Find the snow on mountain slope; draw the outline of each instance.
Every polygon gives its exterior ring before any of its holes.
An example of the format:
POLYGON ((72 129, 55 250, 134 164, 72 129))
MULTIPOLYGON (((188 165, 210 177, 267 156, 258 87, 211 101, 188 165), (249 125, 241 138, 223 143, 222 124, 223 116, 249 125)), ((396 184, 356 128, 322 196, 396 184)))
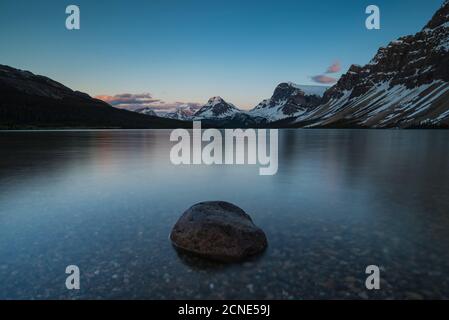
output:
POLYGON ((404 85, 398 85, 391 87, 389 83, 382 83, 374 87, 364 94, 354 99, 347 99, 353 91, 348 91, 339 99, 332 99, 313 112, 305 116, 297 118, 297 121, 305 121, 311 119, 317 119, 308 127, 317 127, 330 126, 337 124, 349 126, 379 128, 388 127, 395 127, 399 126, 404 127, 430 125, 436 125, 445 118, 440 116, 449 109, 447 103, 449 100, 449 84, 442 81, 435 81, 435 82, 418 86, 414 88, 408 88, 404 85))

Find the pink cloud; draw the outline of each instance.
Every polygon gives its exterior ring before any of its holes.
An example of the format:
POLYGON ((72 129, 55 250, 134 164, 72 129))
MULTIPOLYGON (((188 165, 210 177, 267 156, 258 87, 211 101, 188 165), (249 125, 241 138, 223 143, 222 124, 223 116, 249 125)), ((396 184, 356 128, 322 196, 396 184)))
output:
POLYGON ((318 76, 313 76, 312 79, 314 81, 321 84, 332 84, 337 82, 337 79, 324 75, 316 75, 318 76))
POLYGON ((326 75, 327 74, 337 73, 342 70, 341 69, 341 65, 339 61, 337 61, 330 65, 326 70, 325 74, 318 75, 311 77, 312 80, 318 83, 323 84, 333 84, 337 82, 337 79, 333 77, 326 75))
POLYGON ((94 97, 104 101, 108 103, 117 108, 130 109, 138 108, 154 103, 160 102, 160 99, 155 99, 148 93, 136 94, 126 93, 122 93, 124 94, 119 94, 111 96, 109 95, 101 95, 94 97))
POLYGON ((341 70, 341 66, 340 62, 337 61, 335 62, 330 66, 328 68, 326 72, 327 73, 336 73, 340 71, 341 70))

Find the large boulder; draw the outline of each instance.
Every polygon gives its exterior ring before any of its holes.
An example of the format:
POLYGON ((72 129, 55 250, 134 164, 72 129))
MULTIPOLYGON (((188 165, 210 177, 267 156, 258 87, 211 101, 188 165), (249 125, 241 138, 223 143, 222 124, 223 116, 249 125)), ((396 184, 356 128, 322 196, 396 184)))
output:
POLYGON ((197 204, 185 211, 173 228, 171 233, 170 238, 174 246, 178 249, 202 256, 211 259, 226 262, 240 261, 246 258, 257 254, 263 251, 267 245, 267 240, 263 231, 254 224, 250 216, 240 208, 230 203, 226 202, 217 201, 215 202, 205 202, 197 204))

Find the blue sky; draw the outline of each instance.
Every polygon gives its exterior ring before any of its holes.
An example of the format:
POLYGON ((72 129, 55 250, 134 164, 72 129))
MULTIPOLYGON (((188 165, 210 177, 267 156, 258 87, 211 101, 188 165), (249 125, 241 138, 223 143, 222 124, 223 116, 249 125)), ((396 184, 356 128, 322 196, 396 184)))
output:
POLYGON ((335 60, 341 63, 342 71, 331 76, 338 77, 353 63, 366 64, 380 47, 400 36, 419 31, 443 2, 442 0, 341 0, 302 1, 298 0, 225 0, 185 0, 107 1, 79 0, 75 2, 63 1, 47 1, 1 0, 0 5, 0 63, 46 75, 70 87, 94 95, 112 95, 124 93, 151 93, 152 97, 168 102, 182 101, 205 103, 209 97, 218 95, 242 108, 250 108, 271 95, 274 88, 279 82, 290 81, 301 84, 314 84, 311 77, 323 73, 335 60), (76 3, 81 8, 81 30, 69 31, 65 29, 65 6, 76 3), (372 3, 381 8, 381 30, 370 31, 365 28, 365 8, 372 3))

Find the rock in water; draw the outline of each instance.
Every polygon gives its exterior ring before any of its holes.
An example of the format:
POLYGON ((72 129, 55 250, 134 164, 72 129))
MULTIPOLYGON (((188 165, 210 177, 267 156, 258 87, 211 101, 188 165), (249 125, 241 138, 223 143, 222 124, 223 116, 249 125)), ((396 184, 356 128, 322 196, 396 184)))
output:
POLYGON ((264 232, 254 224, 250 216, 240 208, 228 202, 204 202, 195 205, 190 208, 183 214, 175 225, 170 235, 170 239, 176 248, 218 261, 228 262, 239 261, 259 253, 263 251, 267 245, 267 240, 264 232))

